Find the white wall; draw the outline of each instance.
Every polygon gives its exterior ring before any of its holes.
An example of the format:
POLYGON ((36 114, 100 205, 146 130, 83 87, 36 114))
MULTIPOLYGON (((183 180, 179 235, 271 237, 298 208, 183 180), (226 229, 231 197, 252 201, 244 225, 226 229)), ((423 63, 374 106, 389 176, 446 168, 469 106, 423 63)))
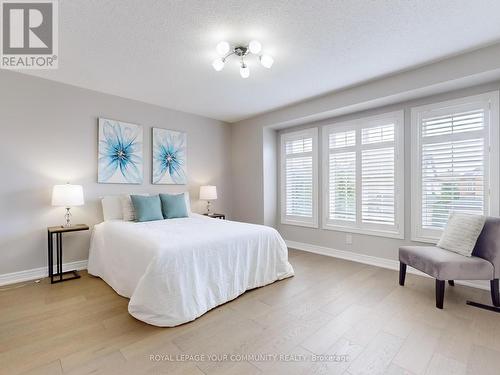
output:
MULTIPOLYGON (((234 196, 233 217, 238 220, 265 223, 274 222, 268 215, 273 210, 268 206, 273 200, 267 200, 266 194, 277 195, 268 182, 271 178, 269 171, 277 168, 265 162, 273 159, 263 156, 270 153, 267 131, 279 129, 289 129, 294 126, 309 127, 357 117, 405 108, 415 105, 500 89, 500 43, 492 46, 432 64, 346 89, 318 98, 294 105, 234 124, 232 129, 233 155, 233 185, 239 193, 238 186, 244 188, 244 197, 239 194, 234 196), (250 154, 253 162, 245 160, 250 154)), ((345 233, 278 224, 277 213, 274 220, 284 239, 386 258, 395 259, 400 244, 409 242, 380 237, 361 235, 353 235, 353 245, 346 245, 345 233)), ((409 156, 405 161, 406 202, 405 223, 405 237, 409 238, 410 223, 409 196, 409 156)), ((408 152, 410 147, 408 114, 406 115, 405 147, 408 152)), ((278 142, 274 142, 274 153, 278 156, 278 142)), ((274 181, 278 181, 277 174, 274 181)))
MULTIPOLYGON (((193 211, 203 212, 205 203, 198 201, 198 185, 208 183, 217 185, 219 198, 214 204, 214 209, 231 215, 231 202, 230 153, 231 132, 230 125, 214 120, 184 113, 12 72, 0 70, 0 275, 45 266, 47 262, 47 241, 46 226, 62 224, 65 209, 50 207, 51 189, 54 184, 69 182, 83 185, 86 201, 85 206, 72 209, 74 223, 96 224, 102 220, 99 197, 108 194, 117 194, 125 192, 178 192, 190 189, 193 211), (139 185, 97 184, 97 119, 102 116, 142 125, 144 129, 144 183, 139 185), (189 181, 187 186, 151 185, 151 127, 179 130, 188 132, 188 171, 189 181)), ((64 235, 64 262, 86 259, 88 255, 89 231, 64 235)))

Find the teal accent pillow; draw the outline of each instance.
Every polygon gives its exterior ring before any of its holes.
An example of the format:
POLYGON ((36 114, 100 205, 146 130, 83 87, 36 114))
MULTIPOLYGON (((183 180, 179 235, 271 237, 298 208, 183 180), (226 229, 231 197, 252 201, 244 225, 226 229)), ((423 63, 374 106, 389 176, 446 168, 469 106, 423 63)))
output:
POLYGON ((136 221, 141 222, 157 220, 163 220, 161 201, 158 195, 154 196, 130 195, 135 212, 136 221))
POLYGON ((166 219, 179 218, 188 217, 188 213, 186 205, 184 193, 176 195, 164 194, 159 194, 163 213, 163 217, 166 219))

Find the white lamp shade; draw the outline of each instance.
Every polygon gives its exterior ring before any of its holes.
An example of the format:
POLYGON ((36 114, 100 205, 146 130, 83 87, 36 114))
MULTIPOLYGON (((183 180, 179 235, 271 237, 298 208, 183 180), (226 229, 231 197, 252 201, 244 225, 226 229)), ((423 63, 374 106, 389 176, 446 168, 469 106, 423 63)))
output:
POLYGON ((260 52, 262 48, 261 43, 255 40, 251 40, 249 44, 249 49, 251 53, 256 54, 260 53, 260 52))
POLYGON ((250 73, 248 66, 244 65, 240 67, 240 73, 241 77, 245 79, 249 77, 250 73))
POLYGON ((225 55, 229 52, 230 48, 230 47, 229 43, 225 41, 222 41, 217 44, 216 49, 217 53, 223 56, 224 55, 225 55))
POLYGON ((67 207, 80 206, 84 204, 83 189, 81 185, 76 185, 66 184, 64 185, 54 185, 52 193, 52 206, 60 206, 67 207))
POLYGON ((261 63, 264 67, 270 69, 274 62, 274 60, 271 56, 267 55, 263 55, 260 57, 260 61, 261 63))
POLYGON ((224 63, 223 59, 219 58, 216 58, 212 63, 213 68, 217 71, 221 71, 224 67, 224 63))
POLYGON ((217 198, 217 193, 216 186, 211 185, 208 185, 204 186, 200 186, 200 191, 199 196, 200 200, 216 200, 217 198))

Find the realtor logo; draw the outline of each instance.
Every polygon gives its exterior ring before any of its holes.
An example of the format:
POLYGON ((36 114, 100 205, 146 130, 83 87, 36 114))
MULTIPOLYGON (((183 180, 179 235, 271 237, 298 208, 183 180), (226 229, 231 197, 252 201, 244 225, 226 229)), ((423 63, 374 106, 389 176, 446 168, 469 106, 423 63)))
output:
POLYGON ((58 0, 1 0, 1 17, 2 25, 0 67, 6 69, 56 69, 58 65, 58 0))

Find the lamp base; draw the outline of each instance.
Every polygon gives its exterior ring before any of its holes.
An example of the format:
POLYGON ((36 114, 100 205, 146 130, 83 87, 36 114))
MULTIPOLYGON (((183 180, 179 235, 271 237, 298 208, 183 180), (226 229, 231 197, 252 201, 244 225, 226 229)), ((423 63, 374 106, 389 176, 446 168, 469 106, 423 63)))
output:
POLYGON ((64 225, 61 226, 66 228, 71 227, 71 215, 70 208, 67 207, 66 209, 65 220, 66 221, 64 225))

